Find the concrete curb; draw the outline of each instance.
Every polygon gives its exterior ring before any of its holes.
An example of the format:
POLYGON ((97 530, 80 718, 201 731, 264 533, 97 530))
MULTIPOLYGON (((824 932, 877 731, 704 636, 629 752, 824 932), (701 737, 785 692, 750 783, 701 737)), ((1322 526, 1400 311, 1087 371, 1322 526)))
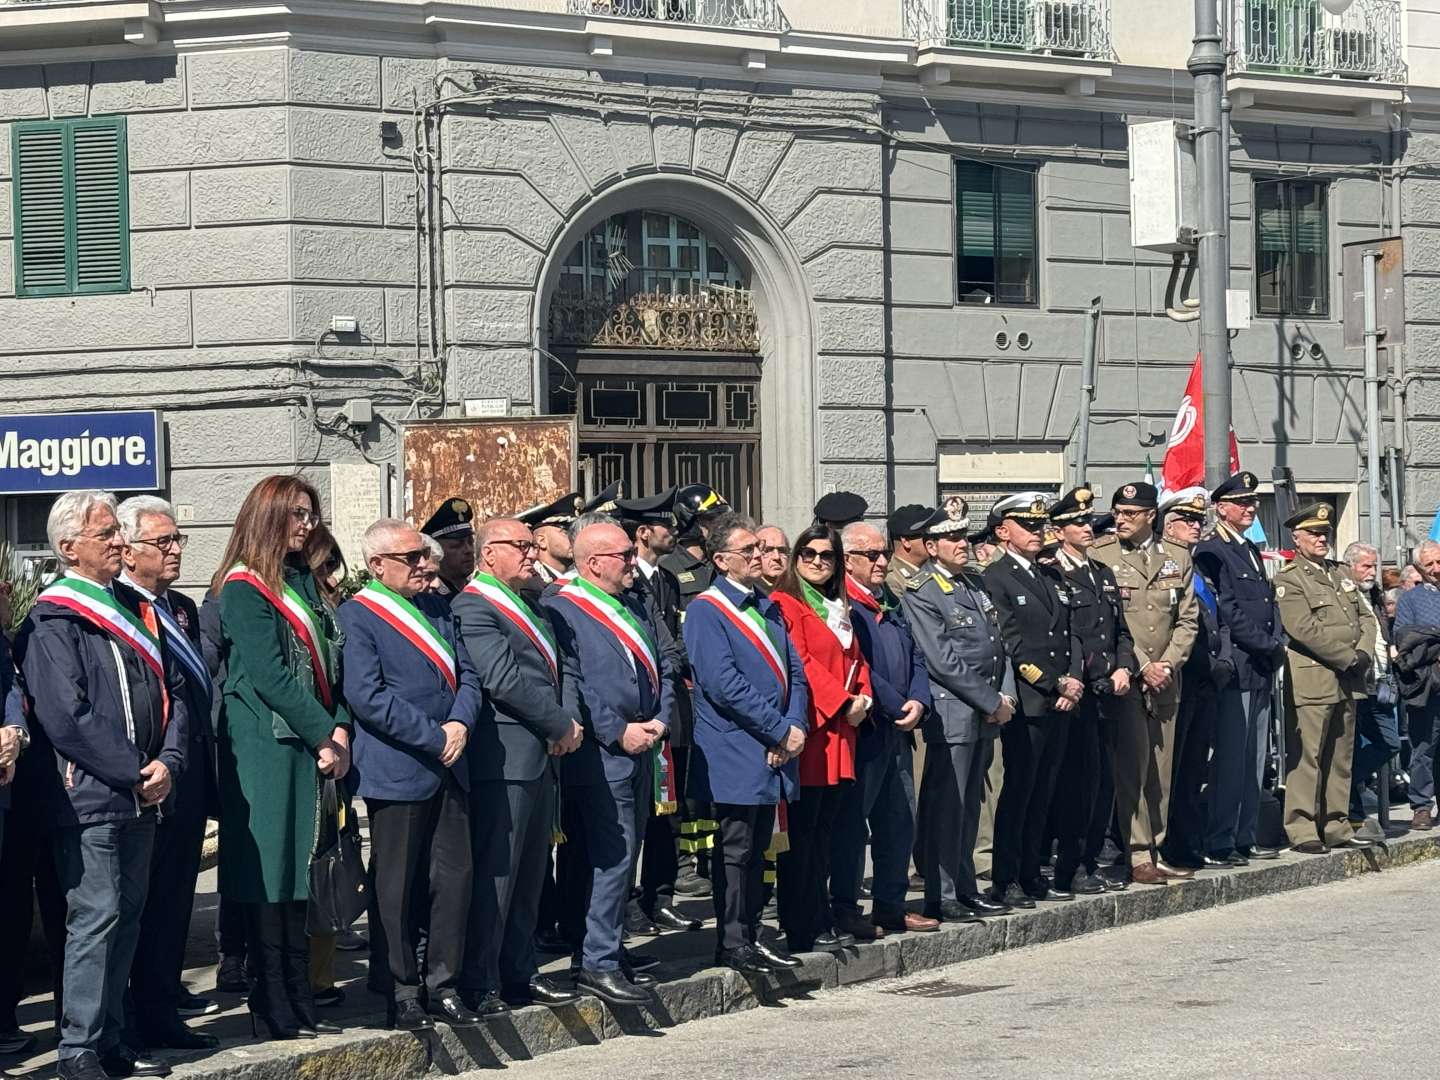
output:
POLYGON ((1034 910, 977 924, 946 925, 937 933, 906 934, 847 950, 843 955, 807 954, 802 969, 771 978, 748 980, 729 970, 712 968, 658 985, 653 1007, 613 1009, 590 997, 563 1009, 528 1007, 481 1028, 456 1030, 444 1027, 424 1036, 367 1028, 352 1028, 344 1034, 308 1043, 305 1051, 293 1052, 294 1043, 249 1043, 177 1066, 176 1075, 192 1080, 345 1080, 361 1074, 372 1080, 409 1080, 437 1072, 449 1074, 499 1065, 629 1034, 651 1034, 682 1023, 754 1008, 782 998, 925 971, 1014 949, 1318 885, 1440 857, 1440 836, 1396 838, 1382 848, 1328 853, 1325 857, 1291 855, 1224 874, 1204 873, 1187 882, 1161 887, 1142 887, 1056 904, 1044 903, 1034 910))

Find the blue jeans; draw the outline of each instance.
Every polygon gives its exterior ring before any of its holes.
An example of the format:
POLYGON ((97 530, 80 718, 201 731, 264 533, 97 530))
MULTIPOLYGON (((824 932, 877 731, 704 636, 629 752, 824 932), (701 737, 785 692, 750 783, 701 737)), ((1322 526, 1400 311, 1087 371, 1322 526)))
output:
POLYGON ((830 889, 831 904, 834 912, 858 912, 867 838, 870 843, 872 858, 874 911, 890 913, 903 912, 909 880, 909 865, 914 839, 914 816, 901 775, 910 775, 912 751, 906 738, 893 738, 893 744, 856 762, 856 783, 842 801, 832 835, 830 889))
POLYGON ((64 1000, 59 1056, 64 1061, 87 1051, 104 1055, 118 1046, 124 1026, 124 1000, 148 889, 157 815, 150 811, 128 820, 58 828, 53 837, 58 876, 68 904, 63 978, 64 1000))
POLYGON ((1357 724, 1352 781, 1350 812, 1351 820, 1362 821, 1366 816, 1363 807, 1362 794, 1368 778, 1400 750, 1399 724, 1396 706, 1381 707, 1373 697, 1357 702, 1357 724))

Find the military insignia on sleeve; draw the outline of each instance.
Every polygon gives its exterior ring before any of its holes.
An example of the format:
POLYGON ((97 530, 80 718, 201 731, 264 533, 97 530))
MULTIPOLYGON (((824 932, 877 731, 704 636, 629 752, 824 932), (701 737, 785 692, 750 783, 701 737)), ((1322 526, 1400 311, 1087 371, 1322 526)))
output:
POLYGON ((1356 583, 1348 578, 1342 578, 1340 583, 1343 591, 1350 592, 1356 591, 1356 583))
POLYGON ((1285 586, 1281 585, 1275 587, 1275 594, 1278 599, 1283 598, 1285 594, 1285 586))
POLYGON ((1036 665, 1027 663, 1019 666, 1018 672, 1022 678, 1032 685, 1037 683, 1043 676, 1042 670, 1036 665))
POLYGON ((689 571, 684 571, 676 575, 679 582, 692 582, 696 579, 694 573, 689 571))

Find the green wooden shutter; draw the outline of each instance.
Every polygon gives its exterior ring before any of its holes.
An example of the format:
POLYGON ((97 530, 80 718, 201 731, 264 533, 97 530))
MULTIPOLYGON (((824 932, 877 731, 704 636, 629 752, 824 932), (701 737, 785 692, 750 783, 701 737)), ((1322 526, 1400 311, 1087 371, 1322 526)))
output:
POLYGON ((129 291, 128 178, 125 119, 118 117, 14 125, 13 132, 16 295, 36 296, 129 291))
POLYGON ((63 294, 69 290, 65 153, 66 134, 64 124, 16 125, 12 140, 14 179, 14 203, 17 295, 26 296, 63 294))
POLYGON ((996 171, 996 199, 999 222, 999 250, 1003 257, 1030 257, 1034 254, 1035 238, 1034 173, 1013 167, 998 167, 996 171))
POLYGON ((72 126, 73 145, 74 291, 81 293, 129 290, 128 229, 128 177, 124 122, 104 121, 77 121, 72 126))
POLYGON ((956 165, 960 252, 962 257, 993 257, 995 253, 995 203, 993 167, 977 162, 957 161, 956 165))

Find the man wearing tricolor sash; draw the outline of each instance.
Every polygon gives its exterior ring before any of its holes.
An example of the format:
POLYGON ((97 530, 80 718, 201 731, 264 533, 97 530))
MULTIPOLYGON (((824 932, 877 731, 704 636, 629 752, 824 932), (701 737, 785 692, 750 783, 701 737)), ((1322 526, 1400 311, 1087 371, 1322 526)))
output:
MULTIPOLYGON (((151 604, 163 649, 172 656, 183 677, 190 723, 186 770, 175 780, 174 797, 157 826, 147 901, 131 976, 134 1033, 139 1045, 193 1050, 217 1047, 216 1037, 187 1028, 178 1011, 183 992, 182 976, 207 817, 218 814, 213 732, 209 722, 215 691, 200 643, 198 611, 193 600, 170 588, 179 577, 186 536, 178 529, 170 503, 152 496, 136 496, 119 505, 117 516, 127 544, 117 594, 151 604)), ((200 1007, 218 1010, 218 1006, 205 1001, 200 1007)))
POLYGON ((482 720, 472 734, 469 752, 475 871, 470 934, 460 983, 463 995, 483 1014, 505 1004, 568 1004, 577 994, 538 974, 534 936, 549 852, 557 826, 557 758, 578 748, 584 734, 576 717, 561 701, 560 660, 549 622, 524 597, 535 585, 536 544, 530 529, 516 518, 493 518, 480 525, 476 537, 477 573, 451 606, 486 696, 482 720))
POLYGON ((727 514, 712 523, 705 543, 714 575, 711 586, 692 599, 686 610, 684 636, 694 683, 695 732, 690 783, 697 797, 712 802, 720 828, 712 862, 712 883, 717 923, 717 961, 748 974, 764 974, 799 966, 799 961, 757 935, 763 904, 764 855, 772 833, 778 803, 798 796, 798 766, 794 759, 805 746, 809 693, 802 661, 790 641, 778 608, 755 591, 761 576, 760 544, 748 520, 727 514))
POLYGON ((39 750, 52 753, 57 772, 51 800, 57 868, 68 906, 59 1071, 66 1080, 104 1080, 107 1075, 167 1075, 166 1065, 142 1060, 122 1043, 123 1005, 148 888, 151 856, 160 809, 184 767, 190 718, 183 678, 159 641, 152 604, 114 590, 125 544, 112 495, 82 490, 58 497, 46 522, 50 544, 66 572, 39 596, 17 638, 16 654, 39 750))
POLYGON ((622 951, 623 923, 638 842, 653 802, 651 751, 664 736, 675 704, 670 661, 661 650, 652 618, 628 591, 635 575, 636 548, 612 517, 586 515, 575 522, 573 544, 577 576, 541 603, 551 621, 560 654, 563 701, 580 719, 586 736, 578 750, 562 759, 564 845, 560 845, 557 869, 562 903, 561 928, 578 952, 577 986, 614 1005, 639 1005, 650 1000, 622 951))
POLYGON ((367 528, 360 546, 373 580, 336 612, 343 632, 343 689, 355 726, 353 764, 355 792, 365 800, 369 816, 375 894, 393 986, 394 1026, 410 1031, 434 1026, 427 1013, 455 1026, 474 1026, 481 1018, 462 1001, 458 987, 469 916, 472 875, 468 767, 462 757, 482 707, 483 691, 444 599, 423 590, 425 548, 421 534, 406 522, 383 518, 367 528), (422 972, 417 965, 416 946, 420 919, 426 918, 429 932, 422 972))

